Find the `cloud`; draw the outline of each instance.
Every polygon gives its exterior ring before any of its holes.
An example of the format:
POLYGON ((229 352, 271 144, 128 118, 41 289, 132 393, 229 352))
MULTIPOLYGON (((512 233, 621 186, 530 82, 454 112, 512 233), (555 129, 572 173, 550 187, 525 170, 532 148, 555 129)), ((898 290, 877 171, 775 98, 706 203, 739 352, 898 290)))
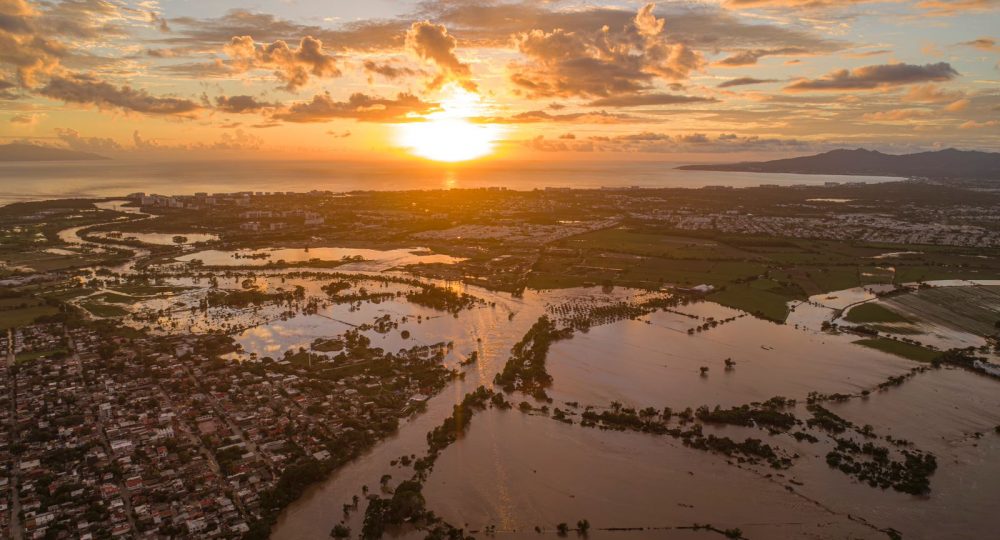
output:
POLYGON ((720 83, 717 87, 720 88, 727 88, 739 86, 752 85, 775 82, 777 82, 777 79, 760 79, 749 77, 740 77, 720 83))
POLYGON ((897 109, 867 113, 863 115, 863 119, 874 122, 901 122, 921 118, 925 118, 931 115, 931 112, 925 109, 913 108, 897 109))
POLYGON ((243 71, 258 69, 273 69, 275 76, 285 83, 284 89, 291 91, 298 89, 309 81, 310 75, 317 77, 337 77, 341 75, 333 56, 326 54, 322 41, 311 36, 302 37, 297 48, 292 48, 283 40, 277 40, 269 44, 257 45, 250 35, 232 37, 224 47, 226 54, 233 59, 235 67, 243 71))
POLYGON ((808 50, 798 47, 788 47, 777 49, 754 49, 741 51, 715 63, 715 65, 726 67, 735 67, 751 65, 755 65, 760 58, 767 56, 782 56, 811 54, 808 50))
POLYGON ((30 126, 34 126, 42 119, 46 116, 44 113, 19 113, 10 117, 9 122, 15 124, 30 126))
POLYGON ((421 75, 426 75, 423 71, 404 66, 400 66, 395 62, 388 62, 380 63, 373 60, 365 60, 362 65, 364 71, 372 75, 379 75, 390 80, 394 80, 421 75))
POLYGON ((932 84, 920 85, 911 87, 901 98, 903 102, 926 103, 937 103, 950 102, 964 98, 964 93, 960 91, 949 91, 932 84))
POLYGON ((688 78, 692 72, 700 69, 705 65, 702 56, 684 44, 666 42, 663 31, 666 22, 653 16, 653 3, 641 8, 631 22, 615 31, 606 25, 597 31, 586 33, 557 29, 550 31, 537 29, 517 35, 515 45, 529 61, 510 65, 511 81, 530 97, 607 97, 625 94, 635 94, 651 87, 653 80, 679 81, 688 78))
POLYGON ((915 65, 903 63, 865 66, 851 70, 838 70, 818 79, 801 79, 786 87, 786 91, 796 92, 807 91, 832 91, 869 90, 925 82, 950 80, 960 74, 945 61, 933 64, 915 65))
POLYGON ((208 49, 227 42, 234 36, 251 35, 264 42, 296 40, 305 35, 314 37, 323 41, 324 47, 334 51, 379 51, 391 48, 401 48, 406 30, 410 25, 409 21, 393 20, 355 21, 343 24, 336 30, 313 25, 304 25, 265 13, 257 13, 244 9, 234 9, 217 18, 200 19, 192 17, 178 17, 170 19, 171 37, 161 40, 169 43, 208 49))
POLYGON ((248 95, 239 95, 235 96, 220 96, 215 99, 217 109, 223 112, 238 114, 252 112, 257 112, 267 108, 273 108, 277 106, 271 103, 261 102, 252 96, 248 95))
MULTIPOLYGON (((536 29, 551 32, 557 29, 588 35, 599 32, 605 27, 616 29, 636 25, 636 11, 618 7, 594 7, 580 4, 567 6, 565 2, 489 2, 478 0, 439 0, 423 2, 422 17, 444 23, 470 45, 491 48, 508 48, 511 37, 536 29)), ((720 49, 799 47, 828 50, 838 48, 840 44, 803 31, 777 25, 763 24, 758 21, 746 22, 724 11, 713 9, 690 9, 675 3, 666 3, 667 22, 663 28, 664 37, 670 42, 683 43, 692 47, 710 47, 720 49)), ((646 22, 653 11, 643 8, 646 22)))
POLYGON ((997 41, 993 38, 983 37, 970 41, 959 43, 961 45, 975 48, 986 51, 1000 51, 1000 47, 997 46, 997 41))
POLYGON ((413 116, 427 114, 438 109, 437 104, 427 103, 412 94, 400 93, 396 99, 381 98, 359 93, 352 94, 347 101, 341 102, 333 100, 329 93, 316 94, 311 100, 294 104, 285 111, 274 115, 275 119, 299 123, 323 122, 336 118, 347 118, 369 122, 404 122, 414 120, 413 116))
MULTIPOLYGON (((172 44, 209 49, 227 41, 233 36, 252 35, 261 41, 292 40, 304 35, 310 35, 322 40, 326 48, 335 51, 353 51, 374 52, 397 51, 405 47, 405 38, 415 20, 428 20, 443 25, 466 47, 504 49, 510 48, 511 37, 537 29, 549 32, 557 29, 589 35, 597 33, 605 26, 614 29, 635 25, 636 11, 618 7, 596 7, 556 1, 533 2, 521 1, 511 2, 472 0, 425 0, 417 3, 418 10, 393 19, 362 20, 339 24, 336 29, 301 24, 263 13, 256 13, 243 9, 231 10, 220 17, 203 19, 183 17, 169 19, 172 30, 169 38, 161 40, 172 44)), ((665 5, 668 23, 663 30, 663 36, 668 42, 685 44, 690 47, 709 47, 719 50, 763 48, 801 47, 815 52, 839 50, 845 46, 843 42, 823 37, 814 32, 786 26, 763 23, 759 20, 747 21, 722 10, 685 7, 676 2, 665 5)))
POLYGON ((143 138, 137 130, 133 131, 133 149, 140 151, 171 152, 182 151, 186 152, 195 151, 250 151, 260 149, 263 145, 263 139, 251 133, 246 132, 238 128, 230 132, 223 132, 215 142, 184 143, 175 145, 165 145, 154 140, 143 138))
POLYGON ((39 13, 23 0, 0 0, 0 63, 14 67, 19 85, 23 87, 32 87, 36 85, 39 76, 54 72, 59 67, 61 59, 67 55, 67 49, 59 42, 47 37, 48 33, 39 28, 39 13))
POLYGON ((67 147, 73 150, 89 152, 110 152, 123 150, 121 145, 113 139, 109 138, 93 137, 87 137, 81 136, 79 132, 70 128, 56 128, 55 132, 58 139, 67 147))
POLYGON ((716 98, 656 93, 642 94, 627 95, 603 98, 592 101, 586 105, 593 107, 629 107, 671 105, 695 103, 707 103, 718 102, 716 98))
POLYGON ((924 0, 917 3, 917 7, 928 11, 935 15, 948 16, 954 16, 969 12, 992 10, 997 8, 998 4, 998 0, 924 0))
POLYGON ((726 8, 737 9, 780 8, 815 9, 822 9, 834 7, 845 7, 853 5, 871 2, 882 1, 880 0, 726 0, 723 4, 726 8))
POLYGON ((153 96, 143 89, 134 89, 128 85, 119 87, 84 75, 67 76, 53 76, 44 87, 37 91, 40 95, 70 103, 92 104, 102 108, 117 108, 123 110, 155 115, 188 115, 200 109, 199 105, 191 100, 172 97, 159 97, 153 96))
POLYGON ((948 112, 959 112, 963 111, 968 108, 968 107, 971 102, 969 99, 960 99, 945 106, 944 110, 948 112))
POLYGON ((457 82, 470 91, 476 91, 476 85, 470 80, 471 71, 468 65, 461 62, 456 56, 454 51, 457 46, 457 40, 449 34, 447 29, 444 25, 434 24, 428 21, 413 22, 406 35, 405 42, 407 49, 423 61, 428 62, 435 66, 438 72, 437 76, 428 85, 433 88, 439 88, 447 82, 457 82))
POLYGON ((231 133, 226 132, 222 134, 217 142, 206 146, 199 147, 212 150, 233 150, 242 151, 259 149, 263 144, 263 139, 250 133, 245 132, 241 129, 237 129, 231 133))
POLYGON ((874 56, 878 56, 888 54, 890 54, 894 51, 887 49, 877 49, 879 50, 860 51, 846 54, 845 56, 852 58, 865 58, 874 56))
POLYGON ((979 129, 989 127, 993 127, 1000 126, 1000 121, 995 120, 981 121, 983 122, 977 121, 969 120, 960 125, 959 128, 964 130, 975 129, 979 129))
POLYGON ((213 61, 207 62, 193 62, 156 66, 157 70, 172 76, 186 77, 197 79, 227 77, 231 77, 238 74, 242 71, 226 63, 221 59, 214 59, 213 61))
POLYGON ((19 93, 13 90, 19 86, 4 79, 0 78, 0 102, 5 100, 10 101, 18 99, 21 97, 19 93))
POLYGON ((639 119, 630 115, 610 113, 606 111, 554 114, 539 110, 522 112, 509 117, 495 117, 476 119, 482 123, 522 124, 531 123, 568 123, 591 124, 613 124, 639 121, 639 119))

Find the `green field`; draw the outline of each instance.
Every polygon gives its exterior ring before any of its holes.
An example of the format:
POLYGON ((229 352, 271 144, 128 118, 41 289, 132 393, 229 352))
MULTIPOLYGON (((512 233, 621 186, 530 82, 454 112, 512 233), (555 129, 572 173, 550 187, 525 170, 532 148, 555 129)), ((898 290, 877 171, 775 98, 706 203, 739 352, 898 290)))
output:
POLYGON ((912 322, 911 320, 890 309, 887 308, 880 304, 872 302, 866 302, 850 309, 845 318, 847 321, 855 323, 881 323, 912 322))
POLYGON ((723 305, 737 309, 771 320, 781 322, 787 318, 788 312, 787 302, 796 299, 802 299, 800 295, 771 280, 760 279, 747 284, 727 285, 725 289, 709 294, 708 299, 723 305))
MULTIPOLYGON (((591 232, 553 242, 540 255, 527 278, 527 287, 545 289, 604 284, 642 288, 653 290, 672 285, 684 288, 702 284, 713 285, 717 290, 708 299, 781 322, 787 317, 787 302, 825 293, 871 284, 897 283, 950 278, 997 278, 1000 274, 1000 257, 982 257, 982 250, 957 247, 868 244, 845 241, 752 237, 658 228, 637 222, 629 226, 591 232), (888 253, 906 253, 892 258, 877 258, 888 253)), ((849 313, 848 320, 858 323, 888 323, 911 322, 905 315, 910 310, 881 309, 873 305, 856 308, 849 313)))
POLYGON ((82 304, 82 307, 97 317, 107 318, 116 317, 120 317, 128 314, 128 311, 115 305, 109 305, 91 301, 87 301, 82 304))
POLYGON ((855 341, 854 343, 884 352, 917 361, 924 362, 931 362, 940 355, 940 353, 920 346, 884 338, 871 338, 855 341))
POLYGON ((59 347, 61 348, 34 351, 18 353, 15 357, 15 363, 19 364, 23 363, 32 362, 42 358, 48 358, 57 355, 65 355, 70 352, 65 348, 59 347))
POLYGON ((43 304, 34 304, 24 308, 22 308, 0 311, 0 330, 5 330, 13 328, 32 324, 38 317, 53 315, 59 311, 56 307, 43 304))

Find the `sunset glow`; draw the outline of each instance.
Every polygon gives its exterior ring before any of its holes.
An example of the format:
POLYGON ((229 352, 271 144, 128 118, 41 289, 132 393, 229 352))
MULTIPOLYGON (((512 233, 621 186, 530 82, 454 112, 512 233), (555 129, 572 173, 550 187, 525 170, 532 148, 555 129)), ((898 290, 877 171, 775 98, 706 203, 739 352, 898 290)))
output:
POLYGON ((499 125, 474 123, 471 119, 481 115, 483 111, 482 98, 478 95, 461 88, 453 84, 448 89, 446 98, 441 101, 441 110, 427 115, 425 121, 397 125, 397 141, 400 146, 415 156, 442 162, 460 162, 483 157, 492 153, 496 142, 502 134, 499 125))
POLYGON ((1000 13, 994 0, 922 0, 844 2, 793 0, 679 2, 404 0, 366 3, 299 1, 239 2, 0 0, 0 87, 0 142, 28 142, 110 157, 159 160, 192 159, 429 160, 451 162, 491 158, 503 160, 721 162, 804 155, 844 147, 864 147, 892 154, 950 147, 984 151, 1000 146, 1000 43, 1000 13))

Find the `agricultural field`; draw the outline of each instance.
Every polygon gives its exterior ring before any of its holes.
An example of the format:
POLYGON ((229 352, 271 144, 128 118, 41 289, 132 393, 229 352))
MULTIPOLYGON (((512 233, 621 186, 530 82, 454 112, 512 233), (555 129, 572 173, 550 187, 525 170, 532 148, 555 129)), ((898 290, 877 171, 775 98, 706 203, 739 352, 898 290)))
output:
POLYGON ((923 362, 931 362, 941 354, 937 351, 935 351, 916 345, 912 344, 885 338, 873 338, 858 340, 853 343, 912 360, 923 362))
POLYGON ((982 336, 990 336, 1000 332, 1000 286, 970 286, 968 287, 943 287, 923 288, 912 293, 892 297, 883 300, 887 307, 907 318, 921 321, 930 324, 982 336))
MULTIPOLYGON (((714 301, 777 321, 784 321, 788 312, 787 303, 817 294, 863 286, 939 279, 1000 276, 1000 264, 993 259, 975 256, 968 249, 929 246, 921 251, 908 251, 905 246, 797 239, 778 239, 724 236, 711 239, 652 229, 632 228, 614 228, 587 233, 554 242, 540 254, 527 279, 527 287, 541 290, 593 285, 618 285, 654 290, 672 286, 688 288, 703 284, 712 286, 717 290, 709 297, 714 301)), ((865 315, 879 307, 864 307, 850 322, 906 322, 906 318, 891 317, 884 313, 865 315)))
POLYGON ((878 303, 869 302, 857 306, 850 309, 844 318, 850 322, 862 324, 867 323, 903 323, 912 322, 911 320, 888 308, 878 303))

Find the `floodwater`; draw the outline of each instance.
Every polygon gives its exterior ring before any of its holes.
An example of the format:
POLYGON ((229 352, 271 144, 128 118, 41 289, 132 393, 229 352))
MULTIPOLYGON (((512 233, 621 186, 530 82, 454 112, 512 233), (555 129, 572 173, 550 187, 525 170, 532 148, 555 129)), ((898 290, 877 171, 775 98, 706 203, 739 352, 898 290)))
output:
MULTIPOLYGON (((993 527, 991 505, 1000 499, 1000 467, 1000 437, 991 430, 1000 423, 998 382, 960 370, 944 369, 921 373, 897 388, 827 407, 859 425, 871 424, 879 434, 905 438, 939 457, 930 497, 916 497, 862 485, 825 464, 830 441, 811 444, 751 428, 706 426, 706 431, 739 439, 751 436, 800 456, 790 470, 778 471, 727 461, 724 457, 692 449, 669 437, 570 426, 542 415, 490 409, 477 413, 465 435, 442 452, 424 487, 428 508, 454 525, 474 531, 493 526, 505 538, 535 538, 535 526, 552 533, 557 523, 587 519, 593 527, 589 538, 689 538, 698 534, 677 528, 705 522, 722 529, 739 528, 748 538, 886 538, 880 528, 893 527, 909 539, 988 537, 993 527), (643 528, 632 532, 600 530, 610 528, 643 528)), ((914 362, 852 344, 853 337, 825 333, 810 325, 773 324, 709 302, 701 302, 597 327, 552 344, 547 365, 553 381, 550 406, 579 411, 566 402, 607 407, 613 400, 636 408, 731 406, 783 396, 803 401, 809 392, 857 394, 916 366, 914 362), (710 318, 720 322, 716 328, 687 334, 710 318), (734 369, 725 369, 726 358, 735 361, 734 369)), ((374 345, 387 351, 451 341, 455 344, 444 361, 453 368, 472 351, 480 353, 478 362, 462 369, 465 374, 428 401, 426 411, 402 421, 399 431, 307 491, 282 513, 271 537, 278 539, 326 539, 331 528, 345 517, 341 510, 366 485, 377 491, 381 475, 392 474, 391 485, 412 476, 412 469, 389 463, 405 455, 425 455, 427 433, 451 413, 452 405, 480 385, 490 386, 514 345, 541 314, 567 302, 600 303, 637 293, 620 287, 608 295, 595 288, 526 293, 523 299, 466 286, 463 290, 495 304, 462 311, 458 318, 395 298, 377 303, 323 305, 317 314, 281 317, 282 307, 197 313, 178 308, 171 318, 195 318, 190 330, 201 332, 225 322, 247 328, 236 335, 244 356, 279 356, 286 350, 309 346, 317 337, 330 338, 386 315, 399 326, 386 332, 364 330, 374 345)), ((280 272, 254 270, 219 276, 221 288, 239 288, 248 275, 265 291, 305 286, 307 296, 320 296, 325 279, 283 278, 280 272)), ((195 302, 203 290, 146 302, 154 309, 195 302)), ((831 303, 864 301, 871 291, 834 292, 831 303)), ((398 292, 409 286, 373 282, 356 283, 376 292, 398 292)), ((355 533, 362 528, 364 505, 345 518, 355 533)), ((402 532, 397 538, 423 538, 419 532, 402 532)), ((197 284, 185 278, 172 281, 179 285, 197 284)), ((512 401, 534 400, 515 394, 512 401)))
MULTIPOLYGON (((390 469, 389 462, 405 455, 422 455, 426 453, 426 434, 451 413, 453 405, 458 402, 469 392, 482 385, 491 386, 493 378, 506 362, 510 349, 545 311, 545 303, 610 297, 597 288, 561 290, 543 294, 529 291, 520 299, 474 287, 468 287, 465 291, 491 302, 497 302, 498 308, 463 311, 450 333, 440 339, 456 341, 454 351, 461 353, 478 349, 479 361, 465 369, 466 376, 454 382, 427 402, 426 411, 403 422, 397 433, 378 444, 366 454, 339 469, 321 483, 308 490, 305 495, 286 509, 281 515, 272 535, 273 539, 327 539, 331 528, 343 518, 342 505, 350 502, 353 495, 361 495, 361 485, 378 486, 382 475, 390 469)), ((349 522, 353 530, 360 531, 363 511, 351 513, 349 522)), ((394 472, 398 479, 413 472, 407 470, 394 472)), ((626 294, 620 289, 615 295, 626 294)))
MULTIPOLYGON (((651 406, 660 409, 667 405, 676 410, 704 405, 726 407, 767 400, 778 395, 803 400, 811 390, 826 393, 856 393, 908 370, 912 364, 908 361, 852 345, 854 337, 832 335, 745 317, 693 335, 687 335, 687 329, 702 323, 673 313, 658 312, 638 321, 630 320, 591 329, 589 333, 576 335, 570 340, 558 342, 550 349, 548 368, 555 380, 549 394, 557 401, 577 401, 582 405, 605 407, 616 401, 641 408, 651 406), (732 370, 725 370, 726 358, 737 363, 732 370), (700 372, 701 366, 710 368, 705 377, 700 372)), ((715 319, 725 318, 731 310, 705 302, 704 307, 715 308, 715 319)))
MULTIPOLYGON (((995 532, 992 508, 1000 497, 1000 436, 991 431, 1000 421, 1000 389, 997 382, 965 371, 946 369, 920 374, 898 388, 828 407, 859 425, 872 424, 878 433, 906 438, 937 455, 939 464, 928 499, 872 488, 827 467, 824 457, 830 445, 801 443, 748 428, 725 427, 720 434, 760 438, 801 455, 792 469, 764 478, 765 471, 727 465, 725 458, 685 448, 672 438, 592 429, 513 411, 491 410, 475 416, 465 437, 442 453, 425 487, 428 507, 450 522, 473 530, 492 525, 516 538, 532 537, 535 525, 552 530, 557 523, 588 519, 594 528, 667 527, 705 522, 723 528, 739 527, 748 538, 885 538, 878 528, 895 527, 907 539, 984 538, 995 532)), ((622 321, 553 345, 548 366, 555 381, 549 393, 562 408, 567 400, 604 406, 613 398, 628 406, 673 407, 745 403, 779 394, 802 400, 809 390, 855 392, 908 369, 916 364, 840 340, 786 327, 759 328, 761 321, 745 318, 695 336, 657 329, 677 322, 672 314, 655 314, 652 326, 639 321, 622 321), (731 356, 738 361, 735 371, 725 373, 714 364, 706 379, 696 373, 707 352, 709 359, 731 356), (756 351, 766 342, 773 357, 756 351)), ((594 531, 592 537, 672 538, 670 531, 645 531, 632 533, 594 531)))
POLYGON ((156 233, 120 232, 110 231, 108 232, 99 232, 91 233, 95 236, 112 241, 119 240, 136 240, 143 243, 157 245, 189 245, 201 242, 219 241, 219 235, 204 233, 156 233), (184 241, 179 243, 174 240, 178 236, 183 237, 184 241))
MULTIPOLYGON (((567 425, 549 418, 493 409, 475 416, 465 437, 442 452, 424 489, 427 505, 448 522, 474 530, 493 524, 504 538, 534 538, 536 525, 552 532, 559 522, 573 523, 586 518, 594 528, 668 528, 706 522, 722 529, 739 527, 748 538, 820 537, 825 538, 885 538, 841 514, 830 513, 749 470, 728 466, 719 457, 688 448, 670 438, 630 432, 612 432, 567 425)), ((602 532, 593 529, 589 538, 676 538, 677 531, 602 532)))
MULTIPOLYGON (((588 519, 594 528, 589 537, 683 538, 689 533, 672 528, 707 522, 721 528, 739 527, 750 538, 885 538, 876 528, 894 527, 908 538, 954 538, 962 522, 976 530, 988 530, 990 513, 982 506, 996 500, 994 483, 973 482, 977 471, 992 479, 1000 460, 1000 443, 986 439, 967 453, 946 453, 941 445, 917 444, 938 454, 940 469, 932 480, 935 491, 927 500, 861 485, 824 464, 826 447, 782 439, 781 446, 803 455, 793 469, 768 478, 765 471, 727 465, 724 458, 690 449, 667 437, 597 430, 561 423, 546 417, 493 409, 476 414, 466 435, 442 453, 424 488, 428 508, 456 526, 478 531, 492 524, 504 538, 536 537, 535 526, 552 531, 557 523, 588 519), (648 530, 632 533, 595 530, 639 526, 648 530), (944 523, 943 517, 953 510, 963 521, 944 523), (960 488, 973 493, 953 497, 960 488)), ((710 303, 699 303, 678 309, 692 317, 666 312, 598 327, 552 345, 547 366, 554 379, 551 406, 566 408, 567 401, 606 406, 613 400, 638 407, 737 405, 781 395, 802 400, 809 391, 856 393, 909 370, 914 362, 851 344, 851 338, 743 317, 691 336, 686 330, 712 317, 720 321, 738 312, 710 303), (726 357, 737 362, 733 371, 724 370, 726 357), (705 378, 698 371, 702 364, 711 367, 705 378)), ((450 413, 451 406, 475 386, 488 383, 505 362, 509 348, 548 305, 558 304, 586 291, 560 291, 561 299, 533 292, 521 300, 503 299, 504 305, 518 314, 508 323, 503 310, 475 309, 451 330, 454 336, 482 336, 481 358, 464 381, 457 382, 429 402, 428 410, 405 423, 397 433, 314 488, 282 514, 272 536, 277 539, 326 538, 331 527, 345 517, 340 510, 363 485, 376 486, 382 474, 392 474, 394 483, 413 474, 410 469, 388 464, 399 456, 426 453, 425 435, 450 413)), ((1000 422, 996 382, 960 371, 945 370, 922 374, 897 389, 845 405, 845 415, 859 424, 869 423, 900 437, 923 425, 927 436, 955 440, 954 417, 964 417, 960 430, 986 430, 1000 422), (925 427, 941 425, 941 435, 925 427), (888 415, 881 403, 894 403, 888 415)), ((762 430, 727 427, 732 434, 768 439, 762 430)), ((363 509, 346 517, 353 531, 360 531, 363 509)), ((455 350, 473 343, 467 337, 455 350)))
POLYGON ((207 250, 189 254, 177 258, 181 263, 200 259, 205 266, 264 266, 282 261, 289 263, 309 262, 313 260, 336 261, 359 257, 364 261, 349 263, 338 268, 343 271, 379 271, 412 264, 451 264, 465 260, 446 255, 432 253, 428 248, 419 248, 384 250, 329 247, 315 248, 280 248, 257 250, 248 249, 229 251, 207 250))

